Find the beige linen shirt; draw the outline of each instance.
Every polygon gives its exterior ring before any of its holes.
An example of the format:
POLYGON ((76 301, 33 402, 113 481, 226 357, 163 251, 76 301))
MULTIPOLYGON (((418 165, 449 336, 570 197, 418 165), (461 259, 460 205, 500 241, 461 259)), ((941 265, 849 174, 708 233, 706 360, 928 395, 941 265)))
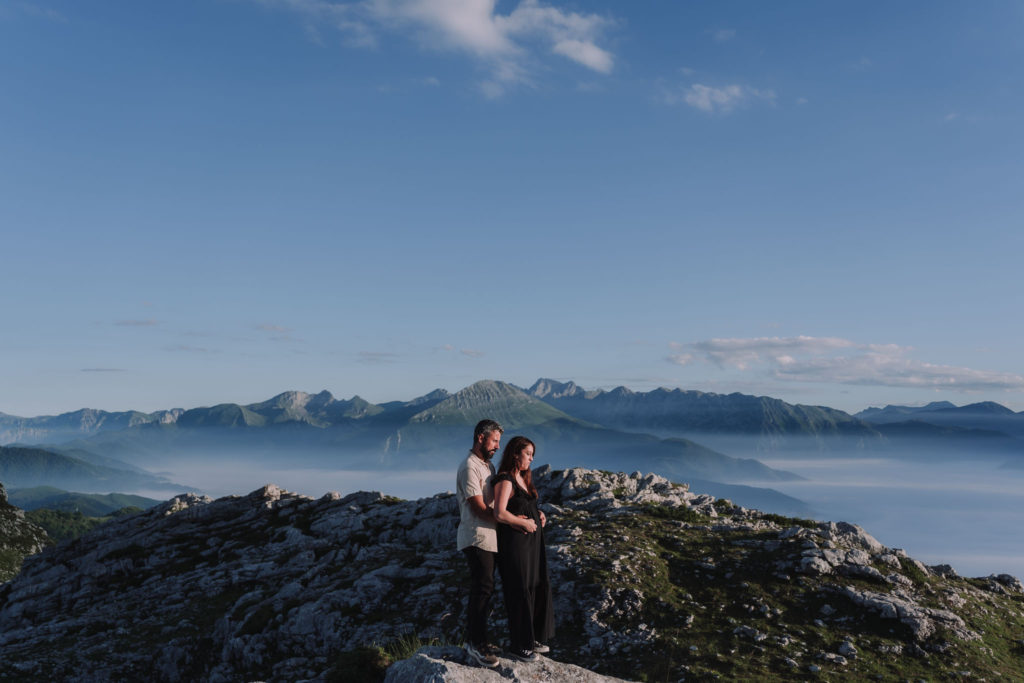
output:
POLYGON ((493 488, 490 480, 495 471, 490 461, 485 461, 471 451, 466 460, 460 464, 457 472, 456 493, 460 511, 460 520, 457 533, 457 547, 460 551, 467 547, 474 546, 486 551, 497 552, 496 524, 492 521, 485 521, 476 516, 471 509, 468 499, 477 495, 482 495, 485 505, 490 509, 493 505, 493 488))

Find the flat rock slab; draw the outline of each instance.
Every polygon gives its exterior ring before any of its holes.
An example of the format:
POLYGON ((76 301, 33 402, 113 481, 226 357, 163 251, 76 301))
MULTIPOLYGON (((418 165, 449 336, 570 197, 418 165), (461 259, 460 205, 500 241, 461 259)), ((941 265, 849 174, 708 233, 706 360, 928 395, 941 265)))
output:
POLYGON ((517 660, 499 656, 499 667, 490 669, 471 664, 464 650, 460 647, 448 646, 442 647, 428 646, 419 649, 412 657, 392 664, 387 671, 385 683, 495 683, 502 682, 525 683, 623 683, 623 679, 601 675, 580 667, 555 661, 540 655, 535 662, 521 662, 517 660))

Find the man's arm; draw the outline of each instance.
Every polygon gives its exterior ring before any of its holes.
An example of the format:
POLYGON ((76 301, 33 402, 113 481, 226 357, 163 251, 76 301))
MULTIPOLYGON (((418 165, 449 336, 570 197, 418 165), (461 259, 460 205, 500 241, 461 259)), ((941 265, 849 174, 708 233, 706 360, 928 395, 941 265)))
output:
POLYGON ((493 510, 485 505, 483 494, 471 496, 466 499, 470 510, 475 516, 484 521, 494 523, 493 510))

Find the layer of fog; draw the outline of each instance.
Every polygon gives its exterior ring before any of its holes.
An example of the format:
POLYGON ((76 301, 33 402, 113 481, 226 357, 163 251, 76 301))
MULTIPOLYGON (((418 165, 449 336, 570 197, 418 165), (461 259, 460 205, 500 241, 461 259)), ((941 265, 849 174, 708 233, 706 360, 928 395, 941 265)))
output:
MULTIPOLYGON (((805 478, 801 481, 743 482, 751 485, 771 488, 808 503, 815 519, 858 523, 886 546, 904 548, 911 556, 928 564, 949 564, 966 577, 1006 572, 1024 578, 1024 471, 999 469, 996 460, 927 462, 922 459, 891 459, 878 457, 774 458, 761 453, 758 458, 770 467, 791 471, 805 478)), ((377 491, 409 500, 454 490, 456 459, 449 470, 356 470, 275 468, 210 460, 175 463, 164 475, 170 480, 188 485, 182 491, 194 491, 214 497, 246 494, 271 483, 290 491, 314 498, 333 490, 344 495, 358 490, 377 491)), ((169 498, 167 491, 137 493, 161 500, 169 498)))
POLYGON ((775 459, 761 457, 768 466, 792 471, 806 478, 802 481, 772 483, 771 487, 804 501, 811 506, 817 519, 852 522, 861 526, 886 546, 904 548, 909 555, 927 564, 950 564, 963 576, 983 576, 994 573, 1008 573, 1024 578, 1024 473, 999 469, 994 462, 927 462, 877 458, 857 459, 775 459))
MULTIPOLYGON (((337 492, 343 495, 358 491, 375 491, 405 499, 415 499, 454 490, 455 482, 454 466, 452 471, 378 470, 373 471, 306 468, 269 468, 256 465, 209 460, 204 462, 177 463, 171 468, 165 468, 159 473, 168 479, 187 484, 180 493, 195 492, 215 498, 232 495, 244 495, 271 483, 291 492, 315 498, 330 492, 337 492)), ((169 499, 167 491, 136 491, 137 494, 160 500, 169 499)))

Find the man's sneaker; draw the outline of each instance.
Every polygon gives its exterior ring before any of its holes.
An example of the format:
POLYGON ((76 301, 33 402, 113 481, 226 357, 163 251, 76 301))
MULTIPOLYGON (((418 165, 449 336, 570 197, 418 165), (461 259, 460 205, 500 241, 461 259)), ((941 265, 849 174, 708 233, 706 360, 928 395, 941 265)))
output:
POLYGON ((520 661, 527 662, 535 661, 537 659, 537 655, 532 650, 526 649, 518 650, 514 649, 509 652, 512 657, 520 661))
POLYGON ((545 654, 550 652, 550 647, 542 643, 535 641, 533 645, 533 652, 540 654, 545 654))
POLYGON ((499 663, 497 657, 490 653, 487 645, 478 646, 468 643, 466 643, 464 648, 470 659, 478 665, 483 667, 492 668, 497 667, 499 663))
POLYGON ((493 644, 489 643, 479 648, 483 652, 496 656, 500 655, 502 652, 502 648, 493 644))

